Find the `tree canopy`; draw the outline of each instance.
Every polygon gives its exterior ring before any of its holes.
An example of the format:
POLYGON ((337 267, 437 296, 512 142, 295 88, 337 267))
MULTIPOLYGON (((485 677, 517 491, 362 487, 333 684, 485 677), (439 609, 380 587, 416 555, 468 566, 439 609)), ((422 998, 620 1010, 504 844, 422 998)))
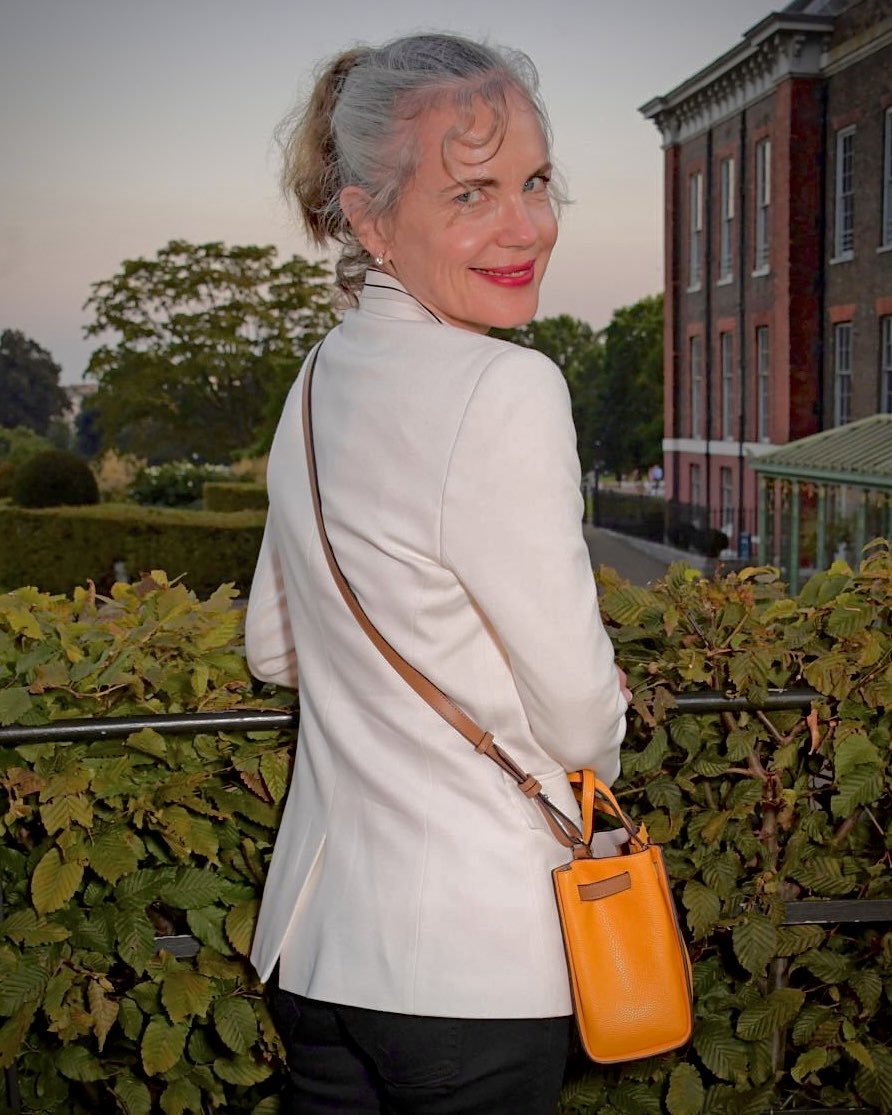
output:
POLYGON ((663 411, 662 396, 662 295, 655 295, 615 311, 609 326, 597 333, 586 323, 567 315, 536 320, 520 328, 494 331, 494 335, 542 352, 556 363, 566 377, 571 397, 579 457, 584 471, 592 467, 595 458, 609 471, 620 474, 647 467, 661 460, 663 411))
POLYGON ((63 415, 69 405, 67 395, 59 383, 61 370, 47 350, 18 330, 6 329, 0 335, 0 428, 26 427, 42 437, 48 433, 52 420, 63 415))
POLYGON ((105 444, 158 461, 194 455, 213 461, 226 460, 236 451, 268 442, 284 397, 308 349, 336 323, 327 269, 296 256, 279 263, 274 246, 227 246, 220 241, 199 245, 176 239, 158 251, 154 259, 125 260, 114 277, 94 284, 85 306, 94 316, 84 333, 104 341, 91 357, 86 373, 98 379, 99 389, 92 400, 105 444))

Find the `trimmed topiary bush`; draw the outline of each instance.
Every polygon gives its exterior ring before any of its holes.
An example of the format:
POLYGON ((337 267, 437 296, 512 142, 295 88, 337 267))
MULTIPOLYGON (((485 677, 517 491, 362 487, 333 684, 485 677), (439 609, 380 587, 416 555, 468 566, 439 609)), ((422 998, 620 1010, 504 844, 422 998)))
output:
POLYGON ((203 506, 205 511, 230 512, 246 510, 259 510, 266 511, 269 505, 266 484, 238 481, 236 482, 205 482, 203 486, 203 506))
POLYGON ((11 490, 13 502, 22 507, 31 508, 43 508, 67 505, 91 505, 100 502, 97 483, 86 461, 75 453, 65 450, 47 450, 30 457, 16 469, 11 490))

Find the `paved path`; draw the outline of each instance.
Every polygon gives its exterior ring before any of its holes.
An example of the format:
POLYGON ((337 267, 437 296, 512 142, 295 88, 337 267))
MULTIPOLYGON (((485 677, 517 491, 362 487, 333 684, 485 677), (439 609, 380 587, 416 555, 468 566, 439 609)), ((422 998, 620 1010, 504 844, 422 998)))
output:
POLYGON ((703 568, 704 559, 698 555, 674 550, 670 547, 623 535, 613 531, 593 527, 585 524, 583 528, 594 568, 601 564, 610 566, 634 584, 643 586, 662 577, 673 561, 682 560, 699 568, 703 568))

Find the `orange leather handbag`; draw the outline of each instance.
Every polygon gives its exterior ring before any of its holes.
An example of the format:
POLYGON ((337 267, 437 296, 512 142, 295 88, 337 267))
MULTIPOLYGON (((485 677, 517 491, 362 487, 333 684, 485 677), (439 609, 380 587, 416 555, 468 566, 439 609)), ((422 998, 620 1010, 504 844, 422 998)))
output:
POLYGON ((644 825, 636 825, 620 808, 610 790, 589 769, 568 774, 581 808, 582 830, 541 792, 541 785, 494 742, 493 735, 474 722, 433 683, 399 654, 370 621, 339 567, 325 529, 316 468, 312 429, 311 386, 319 345, 308 363, 303 386, 303 428, 310 485, 319 536, 329 568, 346 604, 369 639, 407 684, 479 752, 494 762, 517 783, 519 789, 539 807, 554 837, 572 852, 572 860, 552 872, 565 947, 575 1014, 582 1043, 590 1059, 600 1063, 613 1063, 665 1053, 688 1042, 692 1028, 691 963, 680 931, 660 848, 649 843, 644 825), (613 821, 613 833, 596 834, 595 825, 600 817, 613 821))
MULTIPOLYGON (((636 824, 623 812, 609 788, 588 769, 568 775, 581 807, 583 823, 582 844, 574 846, 574 858, 552 872, 561 923, 576 1017, 583 1047, 591 1060, 607 1064, 656 1055, 678 1048, 690 1039, 693 1023, 691 965, 680 930, 661 849, 649 842, 645 826, 636 824), (593 856, 590 848, 599 816, 615 824, 623 838, 613 854, 593 856)), ((609 833, 606 842, 608 847, 616 842, 609 833)))

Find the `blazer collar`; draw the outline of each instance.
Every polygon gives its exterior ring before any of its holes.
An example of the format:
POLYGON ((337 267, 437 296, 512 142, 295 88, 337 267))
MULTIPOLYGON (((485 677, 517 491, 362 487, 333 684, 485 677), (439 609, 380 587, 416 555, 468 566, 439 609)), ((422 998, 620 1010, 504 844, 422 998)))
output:
POLYGON ((368 268, 365 282, 359 298, 359 309, 375 315, 414 321, 425 321, 435 324, 439 323, 439 319, 403 287, 399 280, 389 274, 374 268, 368 268))

